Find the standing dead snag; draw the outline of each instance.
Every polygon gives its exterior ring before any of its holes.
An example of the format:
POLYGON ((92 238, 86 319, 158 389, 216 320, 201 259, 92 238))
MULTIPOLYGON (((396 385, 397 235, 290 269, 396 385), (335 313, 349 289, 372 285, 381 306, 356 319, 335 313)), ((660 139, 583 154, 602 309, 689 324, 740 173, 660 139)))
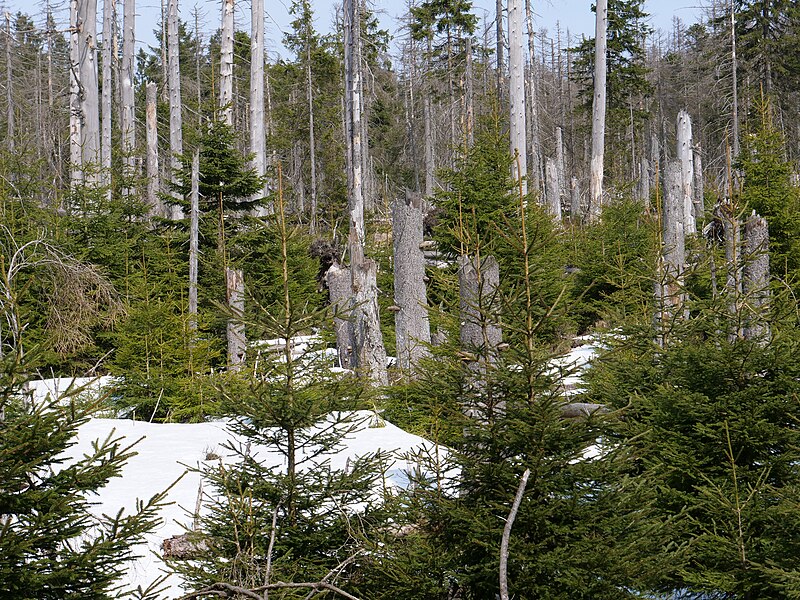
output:
POLYGON ((463 255, 458 260, 460 319, 460 344, 471 369, 477 372, 485 371, 488 364, 495 362, 497 349, 502 340, 502 333, 494 314, 495 295, 499 286, 499 265, 495 257, 489 256, 482 259, 463 255))
POLYGON ((523 58, 523 40, 522 29, 523 23, 522 0, 509 0, 508 11, 509 48, 510 112, 510 139, 511 153, 514 158, 512 165, 512 174, 517 190, 521 187, 523 195, 527 195, 527 140, 525 94, 525 66, 523 58))
MULTIPOLYGON (((168 82, 169 96, 171 173, 170 178, 177 183, 175 179, 181 168, 180 157, 183 153, 182 120, 181 87, 180 82, 179 53, 178 8, 178 0, 169 0, 167 25, 168 37, 168 82)), ((171 217, 176 220, 183 219, 183 211, 177 203, 171 207, 171 217)), ((174 197, 179 201, 178 192, 173 192, 174 197)))
POLYGON ((417 194, 406 193, 406 198, 396 198, 393 213, 394 298, 395 304, 398 310, 395 315, 397 356, 398 366, 405 371, 413 370, 422 358, 428 355, 427 345, 431 343, 430 328, 427 309, 424 256, 420 247, 423 241, 423 221, 422 198, 417 194))
POLYGON ((733 342, 743 336, 742 325, 740 316, 741 308, 742 290, 741 232, 736 208, 734 203, 727 201, 719 205, 719 215, 722 220, 724 231, 726 269, 727 275, 725 289, 728 300, 728 310, 731 323, 729 330, 729 341, 733 342))
POLYGON ((770 335, 770 331, 767 318, 770 297, 769 284, 770 274, 768 226, 766 220, 758 215, 754 211, 745 223, 743 256, 744 260, 743 275, 743 292, 745 305, 749 314, 745 315, 745 323, 743 333, 744 339, 757 340, 765 343, 770 335))
POLYGON ((665 345, 670 322, 681 315, 684 303, 683 276, 685 261, 684 200, 682 193, 682 183, 680 166, 677 161, 672 161, 667 164, 664 186, 664 195, 662 217, 662 252, 660 261, 659 278, 656 287, 657 299, 659 310, 656 320, 660 334, 660 344, 665 345))
POLYGON ((606 79, 607 75, 606 60, 608 8, 608 0, 597 0, 596 7, 595 62, 592 128, 592 142, 590 176, 589 220, 594 221, 598 219, 602 208, 603 186, 604 152, 606 105, 606 79))
POLYGON ((157 121, 157 87, 155 82, 146 82, 146 89, 146 152, 147 198, 150 216, 156 216, 167 217, 167 211, 159 197, 160 188, 157 121))
POLYGON ((691 235, 696 233, 696 216, 694 201, 694 165, 691 118, 687 112, 680 111, 677 118, 677 157, 680 164, 681 180, 681 194, 683 199, 684 229, 685 234, 691 235))
POLYGON ((325 279, 329 292, 329 301, 333 309, 335 334, 340 368, 348 369, 352 367, 352 324, 350 320, 351 276, 347 268, 334 263, 325 274, 325 279))
POLYGON ((234 371, 239 370, 245 361, 246 341, 244 324, 242 320, 244 316, 244 279, 242 270, 226 267, 225 272, 226 278, 227 304, 232 314, 227 323, 228 361, 229 368, 234 371))

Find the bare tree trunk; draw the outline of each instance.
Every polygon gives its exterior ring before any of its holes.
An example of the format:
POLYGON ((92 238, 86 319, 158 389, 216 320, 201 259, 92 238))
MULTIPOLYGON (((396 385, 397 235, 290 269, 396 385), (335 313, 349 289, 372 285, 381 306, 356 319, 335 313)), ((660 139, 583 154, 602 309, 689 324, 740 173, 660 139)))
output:
POLYGON ((471 148, 474 144, 474 85, 473 56, 472 37, 468 35, 467 39, 466 58, 467 62, 466 69, 465 113, 465 134, 467 148, 471 148))
POLYGON ((347 369, 352 368, 352 342, 353 336, 352 323, 349 317, 352 291, 351 277, 348 269, 337 264, 333 264, 326 273, 325 278, 329 293, 329 300, 334 312, 334 330, 336 335, 339 367, 347 369))
POLYGON ((546 199, 548 210, 558 223, 561 219, 561 203, 559 191, 558 174, 557 162, 551 158, 546 158, 546 175, 545 180, 546 199))
MULTIPOLYGON (((253 155, 253 161, 252 165, 258 175, 263 178, 266 174, 267 164, 265 123, 265 95, 264 91, 265 73, 264 62, 265 58, 264 33, 264 0, 252 0, 251 9, 251 46, 249 122, 250 130, 250 151, 253 155)), ((259 193, 262 198, 266 198, 269 192, 266 180, 262 189, 259 193)), ((267 209, 257 211, 258 214, 269 213, 267 209)))
POLYGON ((575 223, 579 223, 582 219, 583 210, 581 204, 581 195, 578 178, 574 176, 571 178, 570 195, 570 212, 571 218, 575 223))
POLYGON ((593 104, 592 133, 592 146, 590 172, 590 187, 589 220, 596 221, 599 217, 602 209, 605 129, 606 103, 606 50, 607 44, 606 35, 608 16, 608 0, 597 0, 596 9, 595 66, 593 104))
POLYGON ((13 96, 13 82, 12 47, 11 14, 6 12, 5 50, 6 58, 6 76, 7 124, 7 145, 10 156, 15 153, 15 120, 13 96))
POLYGON ((101 143, 101 181, 105 189, 106 199, 111 200, 112 118, 112 70, 114 15, 115 0, 103 0, 103 7, 102 86, 102 120, 101 143))
POLYGON ((85 183, 95 185, 100 182, 98 170, 101 166, 100 155, 100 111, 98 86, 96 18, 97 0, 78 0, 78 20, 80 29, 79 42, 79 64, 81 99, 81 113, 82 123, 80 140, 85 183))
POLYGON ((664 320, 668 321, 680 314, 684 303, 683 282, 683 275, 685 260, 684 201, 681 168, 677 161, 671 161, 667 165, 663 206, 663 253, 664 271, 663 275, 664 297, 664 320))
POLYGON ((694 176, 694 183, 693 190, 694 196, 693 200, 694 206, 694 212, 697 218, 701 218, 701 231, 705 212, 704 195, 704 182, 702 156, 701 148, 699 144, 695 144, 693 151, 693 160, 694 166, 693 170, 694 176))
POLYGON ((646 212, 649 212, 650 206, 650 172, 651 170, 650 161, 643 155, 640 162, 640 184, 639 189, 640 199, 644 206, 646 212))
POLYGON ((502 0, 496 0, 496 70, 496 76, 497 96, 501 106, 505 95, 504 72, 505 47, 504 40, 503 15, 503 4, 502 0))
MULTIPOLYGON (((171 179, 176 183, 176 177, 181 167, 180 157, 183 153, 182 120, 181 88, 180 79, 178 24, 178 0, 168 0, 168 77, 170 124, 171 179)), ((178 203, 171 206, 171 219, 178 220, 183 219, 183 211, 178 203)), ((178 192, 172 191, 176 200, 180 200, 178 192)))
POLYGON ((310 165, 310 198, 311 202, 310 209, 310 231, 312 235, 316 232, 317 224, 318 201, 317 190, 317 171, 315 125, 314 114, 314 100, 312 70, 311 59, 311 47, 310 40, 307 40, 306 55, 307 62, 306 69, 306 83, 307 99, 309 114, 309 143, 310 165))
POLYGON ((528 125, 530 131, 531 163, 530 169, 534 189, 540 190, 542 177, 542 163, 538 101, 538 86, 536 74, 535 36, 531 4, 531 0, 525 0, 528 44, 528 76, 527 87, 528 91, 527 106, 530 117, 528 125))
POLYGON ((560 200, 566 197, 566 183, 565 162, 565 158, 562 127, 556 127, 555 138, 556 165, 558 180, 558 191, 560 200))
POLYGON ((81 106, 81 88, 79 68, 80 58, 80 46, 81 26, 78 8, 80 0, 70 0, 70 7, 70 112, 70 179, 71 187, 74 188, 84 182, 81 146, 81 141, 83 125, 81 106))
POLYGON ((219 103, 222 119, 228 125, 233 126, 233 67, 234 55, 234 0, 223 0, 221 37, 220 42, 219 103))
MULTIPOLYGON (((429 60, 426 63, 426 67, 424 75, 425 81, 425 90, 423 94, 424 143, 425 165, 425 196, 429 198, 433 195, 434 191, 435 163, 432 115, 432 93, 430 77, 430 65, 429 60)), ((428 53, 430 56, 431 48, 431 41, 430 36, 427 38, 428 46, 428 53)))
POLYGON ((135 0, 124 0, 123 25, 123 38, 121 76, 121 147, 124 167, 124 176, 128 181, 135 173, 136 126, 134 85, 135 69, 134 57, 135 53, 135 0))
POLYGON ((514 162, 512 162, 512 176, 516 184, 516 190, 521 187, 523 195, 527 195, 527 157, 525 91, 525 66, 523 58, 523 39, 522 34, 523 16, 521 0, 509 0, 508 11, 509 44, 510 106, 510 130, 511 152, 514 162))
POLYGON ((398 366, 405 371, 414 371, 420 360, 429 354, 427 347, 431 342, 430 327, 427 309, 424 256, 420 246, 423 241, 423 217, 422 200, 419 195, 407 193, 405 199, 397 198, 394 203, 393 222, 394 290, 397 358, 398 366))
POLYGON ((742 281, 741 239, 740 224, 737 217, 735 205, 729 201, 725 201, 720 206, 721 219, 723 223, 725 238, 725 252, 727 277, 725 289, 728 300, 728 309, 732 324, 729 330, 729 340, 732 342, 742 338, 742 332, 741 312, 740 308, 743 288, 742 281))
MULTIPOLYGON (((740 130, 738 104, 738 64, 736 48, 735 17, 735 13, 732 0, 731 1, 730 10, 731 59, 732 79, 732 142, 733 154, 732 159, 735 161, 738 157, 740 151, 739 132, 740 130)), ((733 182, 730 187, 733 188, 733 182)))
POLYGON ((242 270, 226 267, 225 271, 226 279, 226 289, 228 290, 227 305, 232 314, 232 318, 228 319, 227 326, 228 358, 228 368, 233 371, 238 371, 245 362, 246 346, 245 328, 243 323, 244 311, 244 279, 242 270))
POLYGON ((191 171, 190 221, 189 236, 189 277, 188 300, 189 325, 190 331, 197 332, 198 298, 198 266, 199 244, 199 149, 195 149, 193 156, 191 171))
POLYGON ((159 196, 160 188, 160 181, 158 147, 157 114, 157 86, 155 82, 147 82, 146 87, 146 164, 147 186, 147 198, 150 215, 167 216, 166 211, 159 196))
POLYGON ((506 521, 501 539, 501 543, 499 567, 499 578, 500 600, 509 600, 507 569, 509 550, 510 534, 518 511, 521 504, 530 474, 530 469, 526 469, 522 476, 506 521))
POLYGON ((691 118, 687 112, 680 111, 677 118, 677 157, 680 163, 681 175, 681 191, 684 204, 683 212, 684 216, 684 230, 687 235, 696 234, 696 224, 694 210, 694 168, 691 118))
POLYGON ((497 349, 502 340, 502 333, 495 316, 496 292, 499 286, 499 264, 492 255, 482 259, 461 255, 458 261, 460 312, 460 344, 470 357, 471 369, 478 371, 485 371, 486 365, 495 361, 497 349))
POLYGON ((743 291, 746 303, 751 314, 747 316, 744 332, 745 339, 758 340, 766 343, 770 335, 768 316, 770 296, 769 283, 770 277, 769 246, 769 234, 766 220, 754 212, 746 221, 744 232, 744 245, 743 291))
POLYGON ((361 369, 370 380, 379 385, 385 385, 388 381, 385 350, 380 329, 377 298, 377 270, 374 262, 366 258, 364 253, 365 237, 363 184, 362 180, 363 152, 361 98, 361 53, 359 0, 345 0, 344 13, 345 80, 346 107, 345 114, 350 154, 348 180, 350 223, 348 245, 349 249, 354 318, 353 329, 353 356, 355 367, 361 369))

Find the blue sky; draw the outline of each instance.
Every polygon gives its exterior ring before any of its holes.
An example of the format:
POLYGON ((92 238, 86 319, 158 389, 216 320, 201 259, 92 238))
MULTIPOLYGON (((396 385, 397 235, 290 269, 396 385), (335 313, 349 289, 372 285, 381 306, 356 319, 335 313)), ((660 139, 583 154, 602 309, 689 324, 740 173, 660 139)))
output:
MULTIPOLYGON (((593 34, 594 16, 590 9, 592 0, 533 0, 533 9, 537 30, 546 29, 554 35, 557 22, 563 31, 569 29, 572 35, 593 34)), ((688 24, 697 21, 702 11, 698 6, 703 0, 646 0, 644 9, 651 14, 651 25, 669 32, 675 15, 688 24)), ((287 10, 292 0, 269 0, 265 3, 267 12, 266 35, 268 42, 268 49, 275 53, 286 54, 281 44, 282 34, 288 27, 290 18, 287 10)), ((195 8, 199 11, 201 27, 206 36, 220 25, 221 0, 180 0, 181 19, 192 24, 195 8)), ((154 44, 152 30, 156 27, 160 14, 160 0, 137 0, 137 38, 140 44, 154 44)), ((406 11, 407 0, 373 0, 374 9, 382 14, 383 25, 392 30, 396 28, 395 18, 406 11)), ((318 30, 328 30, 333 19, 334 7, 341 4, 341 0, 312 0, 318 30)), ((38 24, 44 21, 44 0, 32 5, 24 0, 6 0, 6 6, 14 11, 21 10, 33 16, 38 24)), ((239 27, 249 27, 250 0, 237 0, 236 14, 239 27)), ((474 0, 477 15, 483 19, 485 14, 491 21, 496 0, 474 0)), ((51 6, 61 6, 55 17, 66 27, 68 20, 68 0, 50 0, 51 6)), ((98 0, 98 18, 101 17, 103 0, 98 0)))

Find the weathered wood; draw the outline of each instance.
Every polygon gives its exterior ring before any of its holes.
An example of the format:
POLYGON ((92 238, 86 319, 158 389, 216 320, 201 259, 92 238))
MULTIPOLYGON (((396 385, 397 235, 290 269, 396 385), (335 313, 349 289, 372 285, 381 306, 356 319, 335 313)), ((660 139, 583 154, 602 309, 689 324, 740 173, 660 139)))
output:
POLYGON ((134 90, 135 62, 135 0, 124 0, 123 25, 123 37, 121 71, 121 110, 120 117, 122 158, 125 168, 123 172, 126 179, 134 176, 135 162, 134 154, 136 145, 135 100, 134 90))
POLYGON ((157 85, 153 82, 147 82, 146 87, 146 155, 147 199, 150 216, 167 217, 166 210, 159 196, 160 188, 160 181, 158 147, 157 114, 157 85))
POLYGON ((769 243, 768 225, 766 220, 758 215, 754 211, 745 223, 744 237, 743 293, 749 314, 745 318, 744 339, 758 340, 766 342, 770 335, 768 315, 770 298, 769 282, 770 278, 769 243))
POLYGON ((588 215, 590 221, 596 221, 601 214, 603 194, 604 147, 605 137, 606 103, 606 87, 607 67, 606 62, 608 7, 608 0, 596 0, 595 62, 592 122, 592 144, 590 170, 590 190, 588 215))
POLYGON ((220 43, 219 96, 219 106, 223 122, 229 125, 233 126, 233 90, 234 32, 234 0, 223 0, 222 13, 222 22, 220 43))
POLYGON ((73 188, 83 183, 83 177, 81 143, 81 133, 82 125, 80 95, 80 78, 79 69, 80 53, 79 49, 80 29, 78 9, 78 0, 70 0, 70 71, 69 76, 70 118, 69 123, 70 157, 70 183, 73 188))
POLYGON ((530 474, 530 469, 526 469, 522 476, 506 521, 501 539, 501 543, 499 567, 499 578, 500 600, 510 600, 508 585, 507 568, 511 530, 523 498, 524 494, 530 474))
POLYGON ((353 332, 353 353, 356 369, 376 385, 388 385, 387 356, 380 327, 379 311, 377 297, 377 266, 374 260, 364 259, 362 263, 351 265, 351 275, 354 295, 352 308, 354 313, 353 332))
POLYGON ((562 203, 566 196, 566 192, 567 188, 566 183, 566 171, 564 145, 562 127, 556 127, 555 134, 555 164, 557 172, 558 189, 559 201, 562 203))
POLYGON ((397 360, 400 368, 406 371, 413 371, 421 359, 429 354, 427 346, 431 343, 430 326, 428 315, 425 281, 425 262, 423 252, 420 247, 423 241, 423 220, 422 199, 417 195, 407 193, 405 198, 397 198, 394 204, 392 234, 393 239, 394 277, 394 301, 399 310, 395 313, 397 360))
POLYGON ((191 172, 190 217, 189 242, 189 279, 188 300, 189 328, 193 331, 197 331, 198 293, 198 268, 199 246, 199 149, 196 149, 193 156, 191 172))
POLYGON ((103 0, 102 59, 102 97, 101 101, 102 117, 101 142, 101 181, 105 189, 106 199, 111 200, 111 171, 112 149, 112 81, 113 39, 115 0, 103 0))
POLYGON ((88 185, 97 185, 100 181, 100 109, 98 79, 96 19, 97 19, 97 0, 78 0, 78 20, 80 32, 78 40, 80 91, 81 129, 80 139, 84 182, 88 185))
POLYGON ((677 118, 677 142, 676 155, 680 164, 681 174, 681 193, 683 200, 684 230, 687 235, 696 234, 696 218, 694 206, 694 166, 691 116, 685 111, 680 111, 677 118))
POLYGON ((7 122, 7 147, 10 155, 13 155, 15 151, 15 117, 13 95, 13 77, 12 48, 13 36, 11 28, 11 14, 7 11, 5 15, 6 20, 5 41, 6 82, 7 122))
MULTIPOLYGON (((251 0, 251 40, 249 121, 250 137, 250 151, 253 157, 252 166, 260 177, 265 177, 267 170, 267 158, 265 124, 265 68, 264 64, 265 56, 264 23, 265 14, 264 9, 264 0, 251 0)), ((255 194, 256 198, 267 198, 269 191, 266 179, 262 189, 255 194)), ((271 210, 265 207, 255 211, 257 215, 268 215, 271 210)), ((312 234, 315 216, 312 209, 312 234)))
POLYGON ((474 257, 461 255, 458 260, 460 325, 460 343, 463 350, 474 358, 470 360, 471 368, 478 370, 483 369, 487 363, 495 362, 498 345, 502 342, 502 331, 495 316, 496 293, 499 286, 499 265, 495 257, 489 256, 479 260, 474 257))
POLYGON ((583 210, 581 200, 581 194, 578 177, 572 176, 570 184, 570 215, 573 222, 577 223, 581 221, 583 217, 583 210))
POLYGON ((532 187, 537 190, 541 190, 542 173, 543 169, 540 136, 540 123, 538 101, 538 89, 535 64, 536 60, 535 47, 535 37, 533 15, 531 5, 531 0, 525 0, 528 46, 528 54, 527 89, 528 93, 527 104, 528 112, 530 117, 528 121, 531 164, 530 168, 532 187))
POLYGON ((644 155, 641 159, 640 170, 640 199, 644 205, 646 211, 649 211, 650 207, 650 191, 651 171, 650 162, 644 155))
MULTIPOLYGON (((167 38, 168 46, 168 79, 170 126, 170 153, 171 179, 177 184, 176 177, 181 168, 180 157, 183 153, 182 120, 181 85, 180 80, 178 14, 178 0, 168 0, 167 38)), ((172 219, 178 220, 183 218, 183 212, 178 204, 172 204, 170 211, 170 215, 172 219)), ((177 191, 172 191, 175 200, 181 200, 177 191)))
POLYGON ((702 155, 700 144, 695 144, 693 149, 694 175, 693 197, 694 213, 697 219, 701 219, 701 224, 700 228, 702 231, 702 224, 704 217, 705 210, 704 197, 704 181, 702 155))
POLYGON ((325 280, 329 293, 329 303, 333 308, 334 328, 340 367, 347 369, 352 368, 352 339, 353 339, 350 301, 352 290, 349 269, 334 263, 325 274, 325 280))
POLYGON ((683 274, 685 263, 684 197, 683 192, 681 166, 677 161, 670 161, 666 166, 663 207, 663 255, 664 271, 663 275, 664 289, 664 311, 670 318, 678 315, 684 302, 683 281, 683 274))
POLYGON ((523 195, 527 195, 527 140, 525 94, 525 63, 523 59, 523 36, 522 31, 523 21, 522 0, 508 0, 509 74, 510 146, 512 158, 512 176, 515 182, 516 189, 521 189, 523 195))
POLYGON ((548 210, 556 221, 561 221, 561 200, 559 191, 558 172, 557 164, 555 160, 548 157, 546 161, 545 179, 546 201, 548 210))
POLYGON ((726 273, 726 279, 725 292, 728 299, 728 311, 732 323, 729 332, 729 340, 734 341, 742 337, 742 325, 740 315, 740 307, 743 289, 742 284, 741 235, 741 231, 736 208, 732 202, 726 201, 719 206, 719 214, 724 228, 726 273))
POLYGON ((228 368, 233 371, 239 370, 245 362, 246 352, 246 342, 245 327, 243 322, 245 303, 244 275, 242 270, 226 267, 225 271, 228 308, 232 316, 227 320, 228 368))

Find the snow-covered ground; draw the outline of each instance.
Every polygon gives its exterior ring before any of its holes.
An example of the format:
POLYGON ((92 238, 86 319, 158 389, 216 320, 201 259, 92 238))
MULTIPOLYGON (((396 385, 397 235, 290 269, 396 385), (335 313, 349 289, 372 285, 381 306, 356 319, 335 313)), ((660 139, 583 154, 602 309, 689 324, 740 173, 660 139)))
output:
MULTIPOLYGON (((201 475, 187 468, 201 465, 209 455, 217 455, 212 461, 232 461, 224 447, 228 441, 237 444, 237 437, 228 428, 227 422, 219 421, 195 424, 157 424, 128 420, 95 418, 80 427, 77 445, 70 449, 71 456, 80 456, 91 452, 91 442, 110 436, 124 436, 128 444, 140 439, 135 448, 137 455, 128 462, 121 477, 113 479, 99 493, 95 510, 97 514, 114 514, 122 507, 128 512, 134 510, 137 499, 146 501, 179 480, 170 491, 167 500, 175 503, 161 509, 163 524, 147 537, 147 544, 136 549, 143 556, 132 562, 123 584, 132 588, 145 587, 164 574, 164 566, 160 558, 162 540, 182 534, 191 523, 201 485, 201 475)), ((376 483, 382 486, 403 486, 407 481, 407 472, 414 468, 412 456, 418 453, 433 455, 438 451, 432 443, 378 418, 370 411, 358 411, 350 414, 351 420, 359 426, 344 439, 342 451, 326 457, 334 468, 345 468, 347 461, 379 450, 390 453, 385 480, 376 483)), ((282 456, 266 448, 251 448, 266 464, 281 465, 282 456)), ((180 596, 181 591, 179 577, 172 575, 166 580, 168 597, 180 596)))

